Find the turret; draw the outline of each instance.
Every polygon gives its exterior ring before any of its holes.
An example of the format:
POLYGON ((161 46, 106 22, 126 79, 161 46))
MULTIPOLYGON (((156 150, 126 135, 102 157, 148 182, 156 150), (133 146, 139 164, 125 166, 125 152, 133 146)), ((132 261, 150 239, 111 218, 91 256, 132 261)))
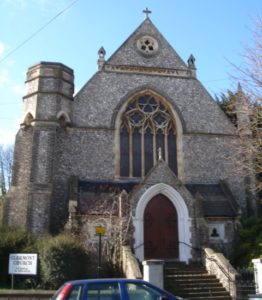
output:
POLYGON ((74 78, 73 71, 69 68, 59 63, 41 62, 28 69, 26 83, 26 94, 23 99, 24 101, 24 118, 19 131, 16 137, 12 187, 8 196, 8 202, 5 221, 8 225, 15 226, 22 226, 27 227, 33 234, 43 234, 49 232, 50 215, 52 191, 53 173, 53 160, 56 143, 57 127, 70 125, 71 121, 71 110, 74 88, 74 78), (17 203, 24 209, 17 210, 17 203))
POLYGON ((60 63, 41 62, 33 66, 28 69, 26 83, 26 94, 24 97, 24 122, 22 123, 22 127, 35 124, 41 122, 56 122, 63 115, 70 123, 71 107, 73 98, 74 86, 74 77, 73 70, 60 63))

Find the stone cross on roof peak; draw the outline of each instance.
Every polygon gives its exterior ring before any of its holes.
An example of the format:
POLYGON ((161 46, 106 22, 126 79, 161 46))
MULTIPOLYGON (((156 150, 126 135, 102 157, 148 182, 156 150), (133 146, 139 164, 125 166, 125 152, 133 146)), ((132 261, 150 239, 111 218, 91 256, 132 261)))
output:
POLYGON ((145 17, 146 19, 149 18, 149 14, 150 14, 153 12, 151 11, 147 8, 144 10, 143 9, 143 13, 145 13, 145 17))

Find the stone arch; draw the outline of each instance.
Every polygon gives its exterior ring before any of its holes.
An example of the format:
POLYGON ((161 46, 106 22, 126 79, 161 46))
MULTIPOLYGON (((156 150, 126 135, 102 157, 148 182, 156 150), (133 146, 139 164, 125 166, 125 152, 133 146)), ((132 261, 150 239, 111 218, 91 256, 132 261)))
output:
POLYGON ((166 97, 157 92, 153 89, 149 88, 145 88, 134 92, 134 93, 130 94, 122 101, 121 106, 118 106, 118 109, 114 117, 115 139, 115 143, 116 147, 115 152, 116 153, 115 158, 115 175, 117 178, 120 177, 120 134, 121 118, 126 109, 128 105, 134 98, 134 97, 138 97, 149 93, 159 99, 170 111, 174 119, 175 124, 176 128, 177 142, 177 176, 182 182, 184 179, 184 171, 183 152, 183 148, 182 150, 183 145, 182 140, 184 124, 183 119, 182 121, 180 112, 175 109, 170 100, 166 97))
POLYGON ((71 121, 67 112, 61 111, 59 113, 58 111, 56 118, 57 116, 57 120, 59 125, 62 129, 66 130, 69 124, 71 124, 71 121))
POLYGON ((64 119, 66 123, 71 123, 70 117, 69 116, 67 112, 63 111, 59 111, 57 114, 56 119, 57 117, 57 121, 58 120, 64 119))
POLYGON ((152 86, 147 84, 147 85, 134 89, 130 92, 122 99, 121 100, 115 108, 112 116, 111 123, 111 128, 115 128, 116 130, 119 125, 118 122, 120 122, 119 118, 125 109, 131 99, 137 95, 147 93, 145 92, 150 92, 158 97, 162 97, 170 107, 170 108, 178 121, 179 120, 181 124, 181 128, 182 132, 187 132, 186 123, 180 110, 174 101, 163 91, 159 89, 153 85, 152 86), (119 115, 120 112, 120 116, 119 115))
POLYGON ((149 188, 145 192, 140 198, 137 204, 133 221, 135 229, 134 230, 134 238, 135 242, 134 247, 136 257, 141 261, 144 260, 144 239, 143 218, 145 209, 147 205, 152 198, 158 194, 162 194, 168 198, 172 203, 177 211, 178 221, 179 247, 179 260, 187 262, 192 258, 191 249, 192 248, 191 241, 191 231, 192 221, 189 215, 188 209, 184 200, 178 191, 177 191, 172 187, 168 185, 163 183, 159 183, 149 188))

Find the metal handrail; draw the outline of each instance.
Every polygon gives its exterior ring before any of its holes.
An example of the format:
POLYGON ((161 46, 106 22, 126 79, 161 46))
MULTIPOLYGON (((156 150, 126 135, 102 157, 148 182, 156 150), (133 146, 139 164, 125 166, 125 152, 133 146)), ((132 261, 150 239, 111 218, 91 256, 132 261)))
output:
POLYGON ((233 298, 234 299, 236 299, 236 295, 237 291, 233 289, 232 292, 234 294, 231 294, 231 291, 232 287, 237 287, 237 283, 236 278, 232 279, 230 275, 230 274, 235 273, 237 276, 238 274, 238 273, 233 267, 229 265, 227 266, 227 270, 214 258, 209 256, 204 250, 204 248, 203 247, 202 256, 203 254, 203 259, 205 259, 213 262, 225 276, 226 279, 228 283, 228 288, 225 286, 224 286, 229 293, 233 298), (230 269, 233 271, 235 272, 231 272, 230 269))
POLYGON ((190 248, 194 250, 201 251, 202 249, 203 248, 195 247, 194 247, 191 245, 182 241, 178 241, 179 244, 183 244, 190 248))
POLYGON ((215 263, 223 273, 228 279, 231 282, 235 282, 235 280, 231 279, 230 275, 229 277, 230 271, 229 273, 230 268, 235 271, 236 274, 238 272, 232 267, 228 266, 228 270, 224 270, 226 269, 220 264, 219 263, 215 258, 208 256, 207 252, 206 254, 203 248, 202 250, 202 255, 207 259, 215 263))
MULTIPOLYGON (((182 241, 178 241, 179 244, 183 244, 190 248, 194 250, 200 251, 203 249, 198 247, 193 247, 193 246, 182 241)), ((132 248, 135 250, 143 246, 144 244, 145 243, 141 243, 135 247, 132 248)))
POLYGON ((133 247, 133 250, 135 250, 143 246, 145 244, 143 243, 140 244, 135 247, 133 247))

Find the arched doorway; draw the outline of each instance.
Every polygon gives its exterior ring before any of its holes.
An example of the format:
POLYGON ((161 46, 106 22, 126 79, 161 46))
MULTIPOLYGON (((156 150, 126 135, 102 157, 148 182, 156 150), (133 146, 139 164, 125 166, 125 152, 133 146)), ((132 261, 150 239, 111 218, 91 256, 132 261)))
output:
POLYGON ((178 223, 179 251, 178 250, 179 258, 178 256, 179 261, 183 261, 188 262, 192 257, 191 248, 192 238, 191 234, 192 230, 192 220, 189 214, 187 206, 183 198, 177 190, 170 186, 164 183, 158 183, 148 188, 140 197, 135 210, 135 214, 133 218, 134 230, 134 245, 133 245, 136 257, 141 261, 145 260, 144 249, 144 213, 147 206, 150 201, 156 196, 160 194, 165 196, 171 202, 177 213, 178 223))
POLYGON ((145 209, 144 214, 144 255, 145 259, 179 259, 179 254, 178 221, 177 212, 173 204, 167 197, 162 194, 156 194, 148 203, 145 209))

